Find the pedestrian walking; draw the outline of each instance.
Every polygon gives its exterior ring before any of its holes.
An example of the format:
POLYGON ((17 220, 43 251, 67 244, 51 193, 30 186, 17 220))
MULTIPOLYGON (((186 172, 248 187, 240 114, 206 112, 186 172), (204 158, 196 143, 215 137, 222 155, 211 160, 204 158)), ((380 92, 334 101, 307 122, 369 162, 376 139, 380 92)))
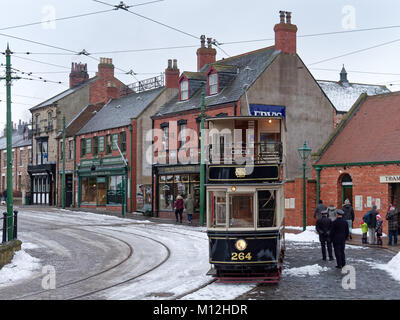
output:
POLYGON ((6 204, 7 196, 7 190, 3 190, 1 197, 2 196, 1 204, 6 204))
POLYGON ((345 254, 345 242, 348 237, 349 231, 347 222, 343 220, 343 214, 345 213, 340 208, 337 212, 337 216, 336 220, 332 222, 330 234, 333 245, 334 250, 337 264, 336 268, 340 268, 344 267, 346 263, 345 254))
POLYGON ((377 221, 376 222, 376 229, 375 227, 377 242, 378 245, 382 245, 382 238, 381 240, 383 229, 383 220, 380 214, 379 213, 376 217, 377 221))
POLYGON ((328 212, 329 211, 325 210, 321 212, 321 218, 318 219, 316 223, 316 231, 318 232, 321 245, 322 257, 323 260, 326 261, 326 251, 328 251, 329 261, 333 261, 332 243, 330 237, 330 231, 332 223, 332 222, 328 217, 328 212))
POLYGON ((366 213, 364 217, 365 220, 363 220, 367 223, 368 227, 368 231, 369 243, 370 244, 374 245, 376 242, 376 229, 375 231, 376 225, 376 215, 380 214, 375 210, 377 209, 376 205, 374 205, 371 210, 366 213))
POLYGON ((187 197, 184 202, 185 213, 187 214, 188 222, 188 224, 191 224, 192 222, 192 216, 194 212, 194 200, 192 194, 188 194, 187 197))
POLYGON ((178 222, 178 215, 179 217, 179 222, 182 223, 182 217, 184 206, 184 204, 183 199, 181 195, 178 195, 174 204, 175 213, 176 219, 177 224, 178 222))
POLYGON ((324 205, 322 200, 319 200, 318 204, 314 212, 314 216, 313 214, 314 219, 320 219, 322 216, 322 212, 326 210, 327 208, 325 204, 324 205))
POLYGON ((389 236, 388 245, 392 246, 392 238, 394 238, 394 245, 397 245, 398 239, 398 235, 397 237, 398 231, 398 210, 392 205, 390 205, 388 211, 386 215, 386 219, 388 222, 388 228, 389 236))
POLYGON ((349 199, 346 199, 343 206, 342 210, 344 211, 343 218, 348 224, 349 228, 349 238, 352 239, 352 228, 354 220, 354 210, 351 204, 349 199))
POLYGON ((331 221, 334 221, 336 219, 337 211, 336 207, 332 204, 330 204, 327 209, 328 211, 328 216, 331 221))
POLYGON ((362 244, 367 244, 367 240, 368 226, 366 222, 364 221, 363 220, 361 225, 362 237, 362 244))

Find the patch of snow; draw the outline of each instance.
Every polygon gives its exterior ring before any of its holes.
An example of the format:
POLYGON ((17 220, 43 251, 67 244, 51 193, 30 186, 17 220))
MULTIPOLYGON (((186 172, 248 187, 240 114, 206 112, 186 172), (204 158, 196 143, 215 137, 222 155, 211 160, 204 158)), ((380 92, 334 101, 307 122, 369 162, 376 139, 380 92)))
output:
POLYGON ((315 276, 320 274, 320 272, 327 271, 330 269, 327 267, 323 267, 317 264, 313 264, 315 265, 311 265, 300 267, 287 269, 283 269, 283 275, 292 276, 304 277, 308 275, 311 276, 315 276))
POLYGON ((15 252, 13 259, 10 263, 4 266, 0 271, 0 287, 2 287, 14 284, 17 281, 25 279, 31 277, 37 269, 41 267, 40 260, 36 258, 31 256, 22 249, 19 251, 15 252))
POLYGON ((318 234, 314 231, 310 229, 307 229, 307 230, 297 234, 291 233, 285 233, 285 240, 287 241, 306 242, 319 242, 319 238, 318 234))
POLYGON ((387 264, 374 264, 372 265, 374 268, 383 270, 390 274, 395 280, 400 282, 400 253, 399 253, 391 259, 387 264))
POLYGON ((256 287, 256 284, 234 284, 218 283, 214 283, 207 286, 193 293, 183 297, 182 300, 232 300, 247 292, 256 287))

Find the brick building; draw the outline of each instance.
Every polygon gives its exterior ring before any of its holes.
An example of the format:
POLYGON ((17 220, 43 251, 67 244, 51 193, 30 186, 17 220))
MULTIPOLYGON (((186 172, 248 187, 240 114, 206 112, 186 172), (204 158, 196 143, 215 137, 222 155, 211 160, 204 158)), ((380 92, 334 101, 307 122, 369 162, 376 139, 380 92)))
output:
MULTIPOLYGON (((332 132, 336 110, 300 58, 296 51, 296 40, 297 26, 291 23, 291 13, 281 11, 279 23, 275 25, 275 45, 221 60, 216 60, 216 51, 212 46, 212 40, 208 38, 206 47, 204 35, 201 39, 201 46, 197 51, 197 62, 198 70, 194 72, 183 72, 179 79, 179 93, 167 103, 153 116, 154 128, 161 132, 155 139, 153 174, 153 214, 173 218, 172 204, 177 195, 194 194, 196 210, 199 206, 200 183, 199 176, 199 130, 201 98, 201 92, 205 93, 205 113, 208 118, 237 117, 238 122, 241 117, 260 115, 271 121, 263 129, 254 127, 255 121, 244 121, 232 128, 255 129, 256 134, 253 138, 255 143, 266 142, 273 143, 281 141, 283 146, 282 154, 283 158, 284 180, 290 185, 301 172, 301 163, 297 149, 302 146, 305 140, 312 149, 317 150, 332 132), (282 119, 283 129, 272 120, 278 109, 282 119), (189 159, 188 163, 179 163, 178 157, 183 151, 189 159)), ((307 170, 307 176, 311 177, 311 170, 307 170)))
POLYGON ((76 134, 76 158, 77 180, 75 185, 77 205, 81 207, 121 211, 124 202, 128 212, 139 210, 144 210, 145 205, 151 205, 151 152, 148 160, 146 154, 151 146, 151 136, 152 122, 150 116, 156 112, 160 106, 170 99, 177 91, 176 85, 179 73, 176 62, 169 59, 165 84, 157 78, 142 81, 135 85, 130 86, 134 92, 125 96, 111 100, 88 121, 76 134), (122 198, 125 192, 126 198, 122 198))
MULTIPOLYGON (((339 208, 343 205, 345 199, 349 199, 355 210, 355 223, 354 228, 359 228, 363 215, 375 205, 380 213, 385 217, 389 204, 394 204, 400 210, 400 145, 398 123, 400 119, 400 92, 370 96, 362 94, 331 136, 319 151, 314 166, 314 176, 317 182, 316 189, 318 198, 322 199, 327 204, 332 204, 339 208)), ((387 234, 387 223, 384 218, 384 230, 387 234)))
POLYGON ((32 203, 36 204, 55 205, 58 185, 61 185, 56 173, 58 144, 56 138, 62 127, 63 116, 68 124, 87 104, 94 104, 100 102, 106 102, 111 98, 126 93, 126 86, 114 76, 114 67, 111 59, 105 58, 101 58, 98 67, 98 71, 94 77, 90 78, 87 72, 87 64, 82 64, 72 63, 71 71, 69 76, 70 82, 70 88, 51 98, 31 108, 33 131, 32 145, 33 159, 33 164, 29 165, 28 170, 31 180, 31 185, 32 203))
MULTIPOLYGON (((12 168, 13 186, 13 196, 16 198, 21 198, 23 204, 25 201, 25 197, 30 191, 30 180, 27 171, 28 166, 31 162, 31 155, 32 133, 29 128, 29 124, 19 121, 18 125, 12 124, 13 128, 12 133, 12 160, 13 164, 12 168)), ((4 136, 0 137, 0 191, 7 189, 7 145, 5 129, 4 130, 4 136)))

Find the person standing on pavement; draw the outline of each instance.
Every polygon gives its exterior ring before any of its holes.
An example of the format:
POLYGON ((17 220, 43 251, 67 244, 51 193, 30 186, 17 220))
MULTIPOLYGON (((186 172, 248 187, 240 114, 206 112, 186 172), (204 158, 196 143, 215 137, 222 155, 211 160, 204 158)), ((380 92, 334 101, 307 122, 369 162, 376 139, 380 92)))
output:
POLYGON ((184 204, 183 199, 181 195, 178 195, 174 204, 175 213, 176 219, 176 223, 178 223, 178 214, 179 216, 179 220, 181 224, 182 222, 182 217, 184 206, 184 204))
POLYGON ((327 208, 325 204, 324 205, 322 200, 319 200, 318 204, 314 212, 314 216, 313 214, 314 219, 320 219, 322 216, 322 212, 326 210, 327 208))
POLYGON ((194 212, 194 200, 192 195, 190 194, 189 193, 186 200, 185 198, 184 205, 185 211, 187 215, 188 219, 188 224, 191 224, 192 222, 192 216, 194 212))
POLYGON ((332 222, 328 217, 328 212, 329 211, 325 210, 321 212, 322 216, 317 220, 316 225, 316 231, 318 232, 321 245, 322 254, 322 258, 325 262, 326 260, 326 249, 327 249, 329 257, 329 261, 333 261, 332 243, 330 237, 330 231, 332 223, 332 222))
POLYGON ((398 212, 396 208, 392 205, 390 205, 389 209, 386 215, 386 219, 388 222, 388 228, 389 236, 388 245, 391 246, 392 244, 392 238, 394 238, 394 245, 397 245, 398 239, 397 235, 398 231, 398 212))
POLYGON ((1 204, 6 204, 7 196, 7 190, 3 190, 2 195, 2 199, 1 204))
POLYGON ((383 220, 380 214, 379 213, 376 217, 377 221, 376 222, 376 229, 375 227, 376 233, 377 243, 378 245, 382 245, 382 239, 381 239, 383 231, 383 220))
POLYGON ((370 244, 374 245, 376 242, 376 230, 375 232, 376 224, 376 215, 380 214, 376 210, 377 208, 375 204, 372 208, 372 210, 368 211, 364 217, 365 220, 363 220, 367 223, 368 227, 368 231, 369 243, 370 244))
POLYGON ((332 204, 330 204, 327 209, 328 211, 328 216, 331 221, 334 221, 336 219, 337 211, 336 207, 332 204))
POLYGON ((347 237, 348 239, 349 231, 347 222, 343 220, 343 214, 345 213, 340 208, 337 212, 337 216, 336 220, 332 222, 330 234, 334 249, 337 264, 336 268, 340 268, 340 269, 344 267, 346 263, 345 254, 345 244, 347 237))
POLYGON ((343 219, 348 223, 349 229, 349 238, 352 239, 352 228, 354 220, 354 210, 351 204, 350 203, 349 199, 346 199, 342 209, 344 212, 343 219))

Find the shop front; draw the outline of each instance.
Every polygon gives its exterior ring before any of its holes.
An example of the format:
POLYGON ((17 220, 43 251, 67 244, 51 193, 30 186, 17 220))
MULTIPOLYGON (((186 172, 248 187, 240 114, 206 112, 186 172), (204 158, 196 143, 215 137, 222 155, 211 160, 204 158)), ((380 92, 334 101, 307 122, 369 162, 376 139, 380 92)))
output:
POLYGON ((200 165, 178 165, 176 166, 154 166, 155 184, 153 191, 155 199, 155 215, 158 216, 172 217, 174 211, 173 206, 177 196, 180 195, 185 199, 188 194, 192 194, 194 199, 195 213, 199 212, 200 204, 200 165))
POLYGON ((28 165, 28 174, 30 175, 31 183, 31 194, 32 196, 31 203, 35 205, 53 205, 56 203, 55 198, 55 164, 42 164, 38 165, 28 165))
POLYGON ((121 210, 123 205, 125 209, 128 202, 129 204, 129 197, 127 173, 127 169, 121 158, 102 158, 104 159, 82 160, 78 168, 78 207, 93 208, 99 209, 114 210, 118 211, 121 210))

